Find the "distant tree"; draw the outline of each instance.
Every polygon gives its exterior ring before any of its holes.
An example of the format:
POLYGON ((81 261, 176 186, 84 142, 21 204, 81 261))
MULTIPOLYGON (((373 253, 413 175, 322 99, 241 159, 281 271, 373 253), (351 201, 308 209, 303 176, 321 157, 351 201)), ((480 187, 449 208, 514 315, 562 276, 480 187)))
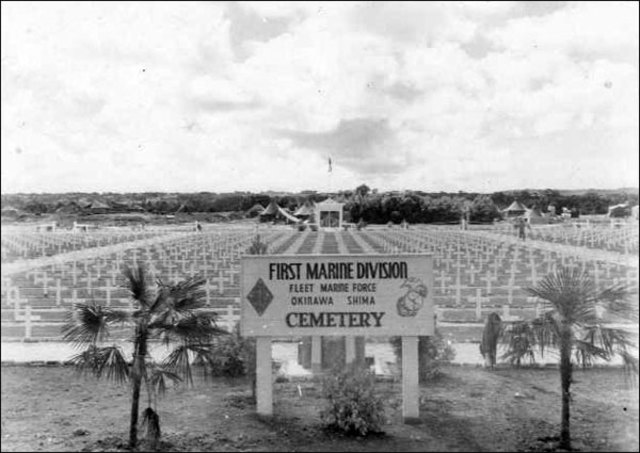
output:
POLYGON ((478 195, 473 201, 470 206, 470 220, 474 222, 489 223, 493 222, 494 219, 500 218, 500 212, 489 195, 478 195))
POLYGON ((401 215, 401 218, 405 220, 410 223, 416 223, 420 221, 420 211, 421 199, 418 195, 412 194, 407 194, 401 198, 399 206, 399 210, 401 215))
POLYGON ((366 198, 366 197, 370 192, 371 191, 369 187, 365 184, 362 184, 355 189, 355 193, 356 195, 361 197, 362 198, 366 198))
POLYGON ((454 198, 447 196, 443 196, 434 200, 434 202, 431 209, 434 217, 433 221, 438 222, 458 222, 462 213, 462 199, 454 198))

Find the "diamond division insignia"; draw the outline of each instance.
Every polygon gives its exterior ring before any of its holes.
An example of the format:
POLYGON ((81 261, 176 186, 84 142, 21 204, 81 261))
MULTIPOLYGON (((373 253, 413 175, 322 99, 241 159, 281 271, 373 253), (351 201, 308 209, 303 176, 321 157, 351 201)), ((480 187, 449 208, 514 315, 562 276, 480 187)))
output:
POLYGON ((247 298, 260 317, 271 303, 273 299, 273 295, 261 278, 260 277, 247 296, 247 298))

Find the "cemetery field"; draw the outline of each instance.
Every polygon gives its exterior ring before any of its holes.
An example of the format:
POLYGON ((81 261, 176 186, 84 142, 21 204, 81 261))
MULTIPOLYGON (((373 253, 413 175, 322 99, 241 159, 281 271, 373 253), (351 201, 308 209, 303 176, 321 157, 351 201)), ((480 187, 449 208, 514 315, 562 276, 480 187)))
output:
MULTIPOLYGON (((544 439, 558 435, 560 414, 559 370, 549 368, 499 369, 492 371, 481 368, 452 366, 444 368, 442 378, 420 387, 420 423, 405 425, 401 420, 401 385, 391 380, 377 381, 377 392, 384 400, 388 421, 383 434, 364 439, 350 438, 323 430, 320 424, 319 412, 324 403, 319 378, 274 383, 274 418, 262 421, 256 417, 247 382, 218 379, 206 381, 197 378, 193 388, 180 387, 170 390, 158 404, 162 433, 162 451, 542 451, 548 446, 544 439)), ((87 378, 79 377, 71 367, 3 366, 1 370, 2 384, 2 451, 123 451, 128 433, 130 403, 129 388, 87 378)), ((596 368, 575 371, 571 422, 574 446, 582 451, 638 451, 638 392, 626 386, 620 369, 596 368)), ((141 410, 147 402, 141 397, 141 410)))
POLYGON ((559 266, 577 267, 589 271, 598 289, 617 283, 626 283, 636 298, 638 293, 638 222, 623 225, 603 224, 533 226, 527 242, 518 240, 511 225, 476 226, 464 231, 457 226, 413 225, 409 228, 373 226, 361 230, 301 231, 289 226, 248 223, 242 224, 204 224, 203 231, 195 232, 192 224, 175 225, 137 230, 129 228, 106 228, 78 233, 65 231, 35 232, 25 227, 2 227, 2 281, 0 300, 3 341, 60 341, 60 330, 67 311, 76 302, 91 302, 123 309, 132 309, 133 305, 123 285, 122 271, 125 265, 142 262, 152 276, 166 282, 175 282, 196 274, 204 277, 207 309, 218 312, 220 327, 230 328, 238 321, 240 309, 240 261, 258 233, 268 247, 267 253, 276 255, 357 254, 388 254, 419 253, 434 256, 434 286, 432 291, 438 328, 452 342, 479 342, 484 321, 489 313, 497 312, 505 322, 533 317, 545 309, 544 301, 530 297, 526 290, 559 266))

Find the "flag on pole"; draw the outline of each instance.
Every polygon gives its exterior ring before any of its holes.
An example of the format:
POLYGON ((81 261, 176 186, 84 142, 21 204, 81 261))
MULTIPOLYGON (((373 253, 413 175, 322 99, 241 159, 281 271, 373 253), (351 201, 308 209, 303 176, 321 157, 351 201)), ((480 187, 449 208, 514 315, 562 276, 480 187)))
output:
POLYGON ((328 172, 331 173, 332 171, 332 161, 330 156, 328 159, 328 172))

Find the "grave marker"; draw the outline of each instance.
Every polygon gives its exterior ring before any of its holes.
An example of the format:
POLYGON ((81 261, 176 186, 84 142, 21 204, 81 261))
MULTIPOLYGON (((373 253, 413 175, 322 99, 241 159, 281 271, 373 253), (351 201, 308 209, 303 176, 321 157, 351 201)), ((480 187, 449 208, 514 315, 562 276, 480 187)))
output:
POLYGON ((26 314, 22 315, 16 312, 15 317, 15 321, 25 321, 25 338, 30 339, 32 335, 32 321, 38 321, 42 318, 38 315, 32 315, 31 309, 31 305, 26 305, 24 310, 26 314))

